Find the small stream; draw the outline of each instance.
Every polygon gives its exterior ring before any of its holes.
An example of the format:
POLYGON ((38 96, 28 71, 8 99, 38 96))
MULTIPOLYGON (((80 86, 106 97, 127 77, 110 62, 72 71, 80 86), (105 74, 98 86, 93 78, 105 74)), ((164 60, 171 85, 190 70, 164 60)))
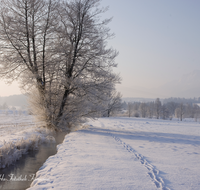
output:
POLYGON ((64 138, 67 133, 59 133, 55 136, 54 136, 56 140, 56 144, 46 145, 48 144, 42 144, 39 148, 38 150, 31 151, 27 154, 23 155, 22 158, 21 158, 12 165, 3 169, 0 169, 0 189, 3 190, 22 190, 26 189, 30 187, 30 185, 35 178, 36 173, 43 164, 47 159, 49 157, 57 153, 57 151, 56 146, 61 143, 63 142, 64 138))

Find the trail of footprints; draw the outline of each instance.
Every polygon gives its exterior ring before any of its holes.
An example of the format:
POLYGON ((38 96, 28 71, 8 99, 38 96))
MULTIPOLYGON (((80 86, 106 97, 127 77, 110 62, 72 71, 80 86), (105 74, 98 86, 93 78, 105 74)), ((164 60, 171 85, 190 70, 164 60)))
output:
POLYGON ((132 147, 121 140, 120 138, 113 135, 112 135, 115 140, 124 146, 125 149, 126 147, 126 150, 134 154, 136 158, 140 161, 142 165, 146 167, 148 169, 148 173, 149 175, 152 179, 158 189, 165 190, 171 190, 167 187, 166 187, 164 182, 162 178, 160 177, 159 176, 159 170, 155 169, 155 167, 147 162, 147 160, 145 160, 143 156, 137 153, 132 147))

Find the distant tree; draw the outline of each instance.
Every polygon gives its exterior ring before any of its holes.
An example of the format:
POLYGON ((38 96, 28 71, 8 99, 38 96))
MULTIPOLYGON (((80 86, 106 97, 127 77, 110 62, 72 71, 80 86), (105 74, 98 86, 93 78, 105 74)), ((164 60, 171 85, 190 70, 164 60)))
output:
POLYGON ((178 107, 177 109, 176 107, 175 113, 176 117, 180 119, 180 121, 182 121, 185 113, 185 107, 183 103, 180 103, 178 107))
POLYGON ((154 109, 155 105, 154 107, 154 102, 151 102, 147 103, 147 114, 149 118, 153 118, 154 113, 154 109))
POLYGON ((169 111, 169 115, 172 119, 173 118, 175 114, 175 110, 178 106, 179 104, 172 101, 165 103, 165 105, 167 109, 169 111))
POLYGON ((154 103, 155 107, 155 111, 156 119, 159 119, 160 115, 161 106, 161 102, 159 98, 158 97, 155 101, 155 105, 154 103))
POLYGON ((195 112, 195 108, 194 107, 191 103, 187 103, 185 106, 185 117, 190 118, 194 118, 195 112))
POLYGON ((142 102, 144 103, 141 103, 139 109, 142 117, 145 118, 147 114, 147 110, 148 111, 146 103, 142 102))
POLYGON ((197 122, 198 118, 200 118, 200 107, 196 104, 194 104, 193 108, 195 121, 197 122))
POLYGON ((128 117, 131 117, 133 112, 133 103, 132 102, 128 102, 127 107, 128 117))
POLYGON ((121 110, 122 106, 121 99, 122 95, 118 92, 116 92, 115 90, 109 94, 108 99, 106 102, 106 110, 105 115, 108 117, 110 117, 110 115, 121 110))
POLYGON ((169 118, 169 112, 166 106, 167 105, 162 105, 160 110, 161 118, 164 119, 164 120, 169 118))
POLYGON ((134 117, 139 117, 140 116, 139 112, 140 112, 139 108, 140 106, 140 102, 134 102, 132 106, 132 112, 134 117))
POLYGON ((165 104, 169 102, 180 103, 178 104, 182 103, 187 104, 185 103, 190 103, 190 104, 194 103, 198 103, 199 101, 199 99, 197 98, 192 98, 188 99, 184 98, 171 98, 173 97, 169 98, 163 100, 163 104, 165 104))
POLYGON ((180 108, 176 108, 175 111, 175 117, 179 119, 180 119, 180 108))
POLYGON ((180 107, 180 116, 181 122, 185 113, 185 107, 183 103, 181 103, 179 109, 180 107))
POLYGON ((122 109, 127 110, 127 103, 124 101, 122 104, 122 109))

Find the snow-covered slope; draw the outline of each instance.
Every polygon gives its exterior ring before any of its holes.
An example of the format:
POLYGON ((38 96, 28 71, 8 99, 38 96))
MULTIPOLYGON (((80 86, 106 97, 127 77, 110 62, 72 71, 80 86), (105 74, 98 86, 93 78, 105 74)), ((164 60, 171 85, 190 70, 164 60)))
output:
POLYGON ((122 189, 149 190, 153 189, 172 190, 200 190, 200 161, 200 124, 193 122, 165 121, 159 120, 128 118, 103 118, 95 121, 91 121, 86 124, 90 127, 85 129, 71 133, 65 137, 64 143, 58 146, 58 153, 47 160, 37 173, 36 179, 32 183, 32 187, 28 190, 51 189, 108 189, 122 189))

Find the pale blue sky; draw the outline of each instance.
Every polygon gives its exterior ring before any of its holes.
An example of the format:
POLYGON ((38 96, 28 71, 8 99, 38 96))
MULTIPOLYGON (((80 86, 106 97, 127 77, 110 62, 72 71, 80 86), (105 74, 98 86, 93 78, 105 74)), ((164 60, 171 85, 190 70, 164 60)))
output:
MULTIPOLYGON (((113 16, 113 21, 109 25, 112 31, 116 34, 115 39, 109 42, 114 48, 118 49, 120 53, 117 59, 119 65, 117 70, 120 72, 123 79, 122 83, 118 88, 125 97, 130 96, 137 96, 139 93, 134 92, 134 86, 149 88, 157 87, 167 82, 180 77, 184 74, 200 68, 200 0, 118 0, 103 0, 101 4, 110 6, 109 10, 105 15, 109 17, 113 16)), ((145 95, 141 94, 141 96, 149 96, 145 95)))
MULTIPOLYGON (((122 80, 122 84, 116 88, 122 93, 124 97, 134 97, 139 96, 144 97, 148 97, 148 94, 137 91, 135 87, 155 88, 194 70, 200 70, 200 0, 102 0, 101 5, 104 6, 109 6, 109 10, 103 15, 106 17, 113 17, 112 21, 109 25, 111 31, 115 33, 115 38, 109 41, 109 45, 115 48, 119 51, 119 56, 117 57, 118 67, 116 71, 121 73, 122 80)), ((15 94, 21 93, 14 84, 11 90, 0 91, 0 96, 15 94)), ((0 84, 1 90, 3 85, 1 82, 0 84)), ((149 97, 153 97, 149 93, 149 97)), ((6 89, 5 85, 3 88, 6 89)))

